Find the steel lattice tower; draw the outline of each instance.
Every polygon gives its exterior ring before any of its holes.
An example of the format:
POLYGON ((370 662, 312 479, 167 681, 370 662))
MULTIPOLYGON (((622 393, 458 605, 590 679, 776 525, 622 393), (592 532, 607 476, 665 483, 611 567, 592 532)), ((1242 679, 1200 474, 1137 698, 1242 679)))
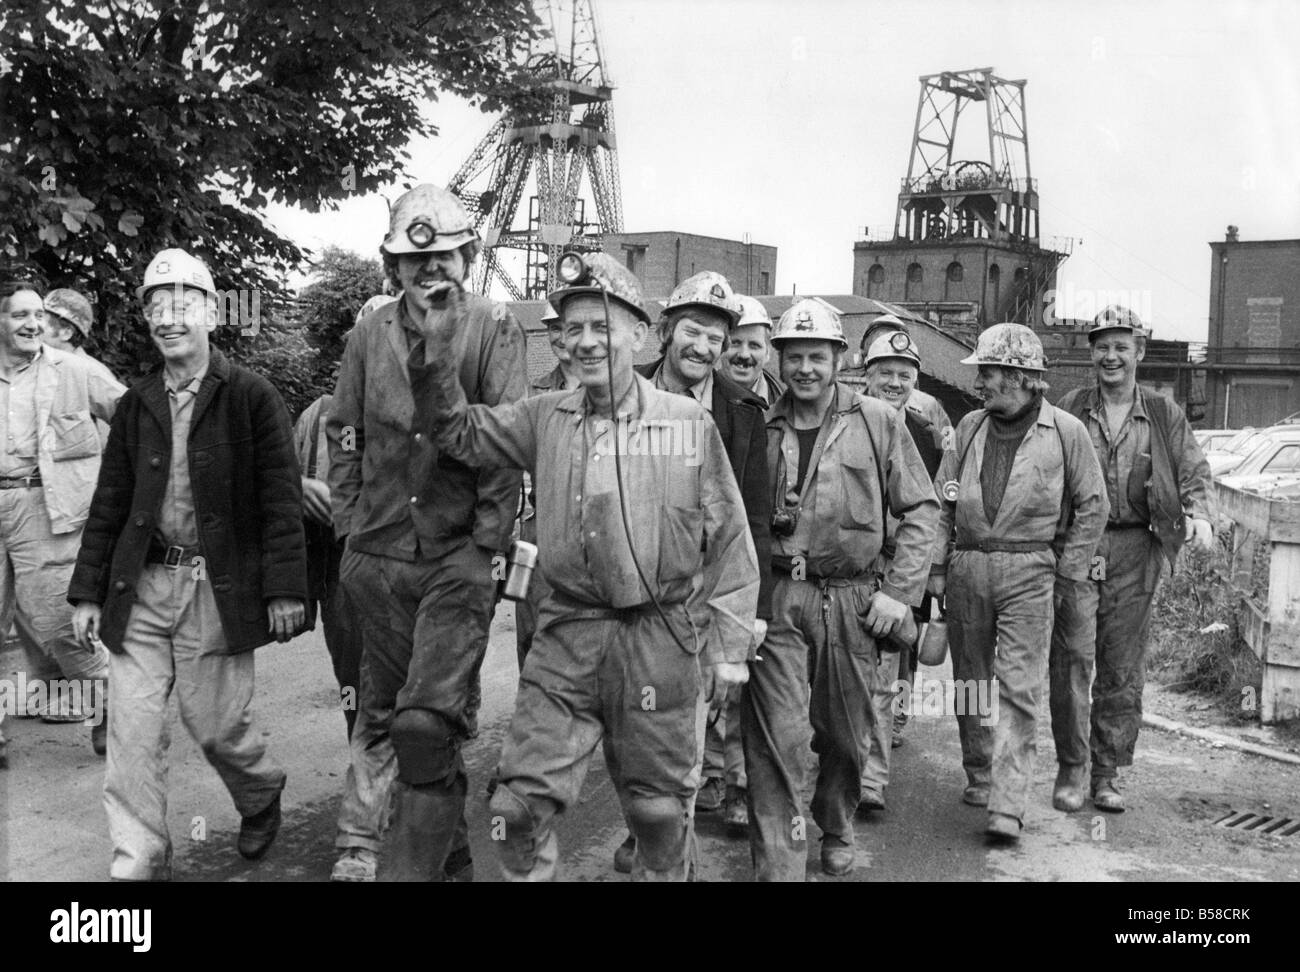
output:
POLYGON ((484 253, 474 272, 475 291, 485 294, 496 280, 514 300, 541 298, 550 290, 558 257, 566 250, 601 250, 602 234, 622 232, 622 204, 612 106, 612 87, 602 61, 592 0, 546 0, 543 16, 551 35, 531 49, 526 63, 538 86, 550 95, 550 109, 540 117, 511 114, 498 120, 449 182, 448 188, 464 201, 484 242, 484 253), (523 279, 514 278, 502 258, 512 250, 524 255, 523 279), (584 185, 595 209, 595 218, 589 220, 584 185), (530 180, 536 190, 522 207, 530 180))

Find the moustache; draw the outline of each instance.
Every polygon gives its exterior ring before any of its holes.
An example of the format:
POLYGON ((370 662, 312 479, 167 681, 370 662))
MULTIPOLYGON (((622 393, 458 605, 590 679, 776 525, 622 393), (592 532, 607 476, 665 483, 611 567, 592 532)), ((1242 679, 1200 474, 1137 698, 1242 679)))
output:
POLYGON ((742 368, 750 368, 756 366, 757 362, 755 358, 737 355, 730 359, 731 365, 742 368))

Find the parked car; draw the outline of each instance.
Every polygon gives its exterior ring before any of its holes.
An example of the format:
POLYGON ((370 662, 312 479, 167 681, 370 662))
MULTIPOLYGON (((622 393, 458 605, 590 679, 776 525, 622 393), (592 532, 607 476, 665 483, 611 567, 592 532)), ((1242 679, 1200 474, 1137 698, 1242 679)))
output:
POLYGON ((1202 451, 1207 453, 1220 448, 1238 434, 1238 430, 1227 430, 1215 429, 1213 430, 1194 430, 1194 436, 1202 451))
POLYGON ((1221 481, 1231 478, 1249 477, 1264 474, 1300 473, 1300 426, 1281 426, 1258 431, 1251 452, 1237 460, 1229 453, 1216 453, 1216 458, 1222 457, 1223 466, 1217 470, 1211 461, 1211 472, 1221 481))
POLYGON ((1300 472, 1270 472, 1251 475, 1227 475, 1218 480, 1219 484, 1263 496, 1270 499, 1300 499, 1300 472))

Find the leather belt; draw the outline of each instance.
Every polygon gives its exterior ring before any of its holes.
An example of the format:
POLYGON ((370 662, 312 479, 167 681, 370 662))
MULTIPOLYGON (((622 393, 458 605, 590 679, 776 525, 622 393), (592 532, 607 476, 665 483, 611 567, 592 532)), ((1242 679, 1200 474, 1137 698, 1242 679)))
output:
POLYGON ((773 573, 793 579, 807 581, 821 586, 840 587, 847 587, 867 585, 873 582, 876 576, 874 572, 869 571, 861 574, 848 576, 827 576, 804 571, 800 572, 801 576, 795 577, 795 568, 793 564, 788 564, 773 558, 771 562, 773 573))
POLYGON ((150 544, 146 557, 146 564, 161 564, 170 569, 175 569, 192 563, 194 557, 200 555, 200 548, 196 546, 171 545, 165 547, 155 542, 150 544))
POLYGON ((32 488, 43 486, 43 484, 40 474, 36 473, 29 476, 19 477, 14 477, 0 476, 0 489, 9 489, 32 488))
POLYGON ((974 550, 986 552, 1033 552, 1049 550, 1052 546, 1052 541, 1028 540, 1024 541, 992 539, 986 539, 981 541, 967 542, 958 542, 955 546, 955 550, 974 550))

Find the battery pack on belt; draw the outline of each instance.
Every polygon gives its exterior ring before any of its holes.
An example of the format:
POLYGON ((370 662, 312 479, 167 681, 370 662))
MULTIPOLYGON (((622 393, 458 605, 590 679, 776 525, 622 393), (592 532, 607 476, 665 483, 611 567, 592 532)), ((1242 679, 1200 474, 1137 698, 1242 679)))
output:
POLYGON ((986 539, 981 541, 969 542, 958 542, 955 546, 955 550, 976 550, 986 552, 1032 552, 1049 550, 1052 546, 1051 541, 1024 541, 993 539, 986 539))
POLYGON ((182 566, 191 566, 194 557, 200 554, 200 548, 196 546, 190 547, 178 545, 173 545, 165 547, 157 543, 151 543, 146 556, 146 564, 161 564, 171 569, 176 569, 182 566))

